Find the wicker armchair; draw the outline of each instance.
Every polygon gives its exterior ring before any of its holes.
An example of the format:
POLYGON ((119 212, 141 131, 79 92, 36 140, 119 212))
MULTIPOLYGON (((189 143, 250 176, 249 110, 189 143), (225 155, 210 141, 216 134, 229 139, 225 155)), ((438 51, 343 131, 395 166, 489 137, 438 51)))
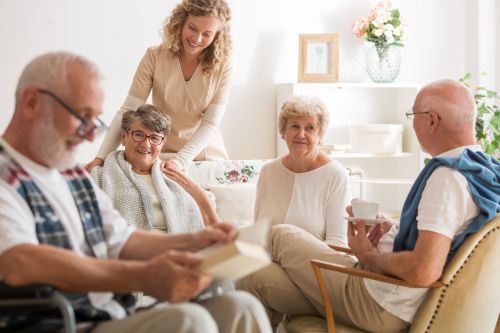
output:
MULTIPOLYGON (((424 332, 429 333, 452 332, 456 333, 485 332, 493 332, 500 312, 500 215, 497 215, 494 219, 485 225, 481 230, 467 238, 445 269, 439 281, 430 286, 432 288, 417 313, 409 330, 410 333, 424 332)), ((326 269, 391 283, 412 287, 417 286, 398 279, 353 268, 338 265, 318 260, 312 260, 312 265, 322 295, 327 319, 311 316, 295 316, 288 322, 287 329, 289 333, 323 332, 334 333, 357 333, 365 331, 335 323, 334 316, 334 311, 328 298, 321 270, 326 269)))

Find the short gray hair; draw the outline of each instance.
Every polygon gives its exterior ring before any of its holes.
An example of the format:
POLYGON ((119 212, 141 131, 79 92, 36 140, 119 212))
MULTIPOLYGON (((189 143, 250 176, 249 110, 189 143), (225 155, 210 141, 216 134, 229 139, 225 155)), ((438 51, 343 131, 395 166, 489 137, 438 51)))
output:
POLYGON ((329 114, 326 106, 320 98, 303 95, 299 96, 291 96, 283 103, 278 118, 278 131, 283 139, 287 122, 289 118, 302 117, 306 117, 308 116, 317 118, 320 133, 320 137, 323 137, 329 124, 329 114))
POLYGON ((81 56, 68 52, 61 51, 46 53, 36 57, 27 64, 20 76, 16 89, 16 103, 20 101, 21 95, 24 89, 29 86, 33 86, 38 88, 51 90, 55 89, 65 94, 68 86, 68 65, 72 63, 77 63, 81 65, 98 78, 101 79, 102 75, 95 64, 89 60, 81 56))
POLYGON ((163 133, 166 137, 170 133, 171 125, 171 120, 170 116, 161 112, 160 109, 153 105, 149 104, 144 104, 136 110, 130 110, 125 112, 122 116, 121 129, 126 132, 130 131, 132 123, 136 120, 138 120, 147 128, 152 131, 159 133, 163 133))

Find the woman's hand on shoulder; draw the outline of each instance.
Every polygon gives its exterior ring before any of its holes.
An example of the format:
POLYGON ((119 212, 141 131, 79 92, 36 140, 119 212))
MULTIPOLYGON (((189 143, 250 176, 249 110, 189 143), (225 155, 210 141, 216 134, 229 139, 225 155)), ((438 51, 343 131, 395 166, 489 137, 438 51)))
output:
POLYGON ((168 167, 161 170, 167 177, 171 179, 177 183, 187 192, 194 196, 204 189, 199 185, 195 182, 188 176, 184 173, 177 169, 168 167))
POLYGON ((179 164, 171 160, 166 160, 161 163, 160 168, 162 172, 166 173, 167 169, 175 170, 177 171, 181 171, 179 164))
POLYGON ((94 167, 99 166, 103 166, 104 162, 103 158, 97 157, 96 158, 84 166, 84 169, 88 172, 90 172, 94 167))

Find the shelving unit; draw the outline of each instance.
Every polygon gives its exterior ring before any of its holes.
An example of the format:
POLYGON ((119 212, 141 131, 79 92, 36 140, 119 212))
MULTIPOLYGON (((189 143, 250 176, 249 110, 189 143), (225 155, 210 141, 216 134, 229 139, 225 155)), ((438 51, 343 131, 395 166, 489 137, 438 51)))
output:
MULTIPOLYGON (((308 95, 320 97, 326 104, 330 114, 330 125, 326 133, 324 144, 349 144, 348 130, 350 125, 359 124, 404 124, 403 141, 403 152, 395 154, 376 154, 360 152, 340 152, 331 154, 332 158, 337 160, 347 168, 363 170, 363 177, 352 181, 353 195, 358 196, 362 193, 366 199, 380 201, 382 210, 397 211, 401 209, 407 194, 414 180, 423 166, 423 158, 418 141, 412 128, 412 123, 406 119, 404 114, 411 109, 420 85, 411 83, 396 83, 386 84, 364 83, 285 83, 277 85, 277 101, 276 112, 279 113, 282 103, 291 95, 308 95)), ((277 139, 277 156, 285 155, 288 151, 285 143, 278 134, 277 139)))

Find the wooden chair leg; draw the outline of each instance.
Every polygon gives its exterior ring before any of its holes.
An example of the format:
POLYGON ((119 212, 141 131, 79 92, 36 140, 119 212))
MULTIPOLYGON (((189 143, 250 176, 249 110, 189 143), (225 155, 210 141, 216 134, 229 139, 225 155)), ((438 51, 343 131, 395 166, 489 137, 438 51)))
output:
POLYGON ((327 327, 328 333, 334 333, 336 332, 332 306, 328 295, 328 291, 325 285, 324 279, 319 266, 315 262, 311 262, 314 273, 320 289, 321 294, 323 301, 326 318, 327 323, 327 327))

